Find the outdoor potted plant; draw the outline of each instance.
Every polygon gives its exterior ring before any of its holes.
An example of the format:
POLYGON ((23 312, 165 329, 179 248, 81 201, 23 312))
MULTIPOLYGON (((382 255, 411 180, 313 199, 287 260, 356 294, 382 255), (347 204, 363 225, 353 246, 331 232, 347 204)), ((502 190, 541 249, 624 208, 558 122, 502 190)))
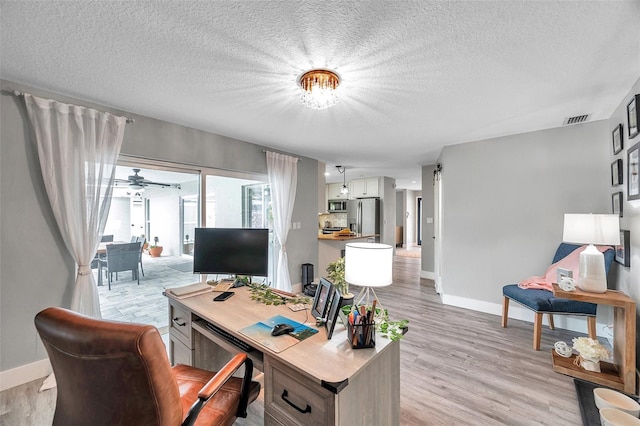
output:
POLYGON ((159 239, 156 235, 156 237, 154 237, 154 244, 149 246, 148 252, 151 257, 160 257, 163 250, 163 247, 159 245, 159 239))
POLYGON ((339 291, 343 299, 342 305, 350 305, 353 303, 354 295, 349 292, 349 286, 345 279, 345 258, 343 257, 333 262, 329 263, 326 269, 327 277, 339 291))

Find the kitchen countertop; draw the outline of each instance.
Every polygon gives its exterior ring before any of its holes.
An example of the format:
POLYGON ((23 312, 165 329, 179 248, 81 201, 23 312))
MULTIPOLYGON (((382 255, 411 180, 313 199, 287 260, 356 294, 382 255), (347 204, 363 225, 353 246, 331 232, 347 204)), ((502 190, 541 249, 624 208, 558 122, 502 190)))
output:
POLYGON ((378 234, 365 234, 343 235, 343 236, 332 234, 318 234, 318 240, 345 241, 358 239, 378 237, 378 234))

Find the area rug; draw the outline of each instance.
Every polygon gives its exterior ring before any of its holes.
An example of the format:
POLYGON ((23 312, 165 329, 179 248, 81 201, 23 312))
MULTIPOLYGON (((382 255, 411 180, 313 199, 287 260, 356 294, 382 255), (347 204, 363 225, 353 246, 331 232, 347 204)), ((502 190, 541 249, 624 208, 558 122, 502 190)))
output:
POLYGON ((181 263, 170 265, 169 266, 169 267, 175 270, 182 272, 193 272, 193 262, 183 262, 185 263, 181 263))
MULTIPOLYGON (((578 402, 579 402, 581 415, 584 426, 601 426, 599 411, 595 404, 593 392, 594 389, 600 387, 607 387, 578 379, 574 379, 578 402)), ((627 395, 637 401, 637 397, 631 395, 627 395)))

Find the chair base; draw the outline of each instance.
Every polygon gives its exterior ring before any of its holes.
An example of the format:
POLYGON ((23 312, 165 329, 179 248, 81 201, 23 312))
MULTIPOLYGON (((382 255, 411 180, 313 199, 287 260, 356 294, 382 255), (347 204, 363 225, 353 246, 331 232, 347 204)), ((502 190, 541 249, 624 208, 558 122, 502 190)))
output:
MULTIPOLYGON (((566 315, 576 315, 575 313, 553 312, 539 312, 534 311, 534 324, 533 347, 534 350, 540 350, 543 315, 545 313, 548 315, 549 327, 551 330, 555 330, 553 315, 555 314, 566 315)), ((587 315, 588 336, 593 339, 597 339, 596 332, 596 316, 587 315)), ((503 296, 503 300, 502 319, 501 324, 503 328, 507 328, 508 318, 509 303, 511 299, 506 296, 503 296)), ((525 305, 521 305, 523 306, 529 308, 525 305)))

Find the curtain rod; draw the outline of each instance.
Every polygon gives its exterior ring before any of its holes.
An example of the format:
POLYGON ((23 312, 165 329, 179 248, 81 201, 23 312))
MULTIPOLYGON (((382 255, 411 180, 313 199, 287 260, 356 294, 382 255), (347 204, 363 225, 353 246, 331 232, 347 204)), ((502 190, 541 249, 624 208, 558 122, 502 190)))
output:
MULTIPOLYGON (((264 148, 262 151, 263 153, 272 152, 284 155, 286 155, 290 156, 291 155, 280 152, 264 150, 264 148)), ((295 159, 299 162, 303 162, 302 161, 300 158, 296 157, 295 157, 292 158, 297 158, 295 159)))
MULTIPOLYGON (((10 92, 16 96, 22 96, 26 93, 25 92, 21 92, 17 90, 14 90, 10 92)), ((135 123, 135 119, 131 118, 125 116, 126 120, 126 123, 135 123)))

